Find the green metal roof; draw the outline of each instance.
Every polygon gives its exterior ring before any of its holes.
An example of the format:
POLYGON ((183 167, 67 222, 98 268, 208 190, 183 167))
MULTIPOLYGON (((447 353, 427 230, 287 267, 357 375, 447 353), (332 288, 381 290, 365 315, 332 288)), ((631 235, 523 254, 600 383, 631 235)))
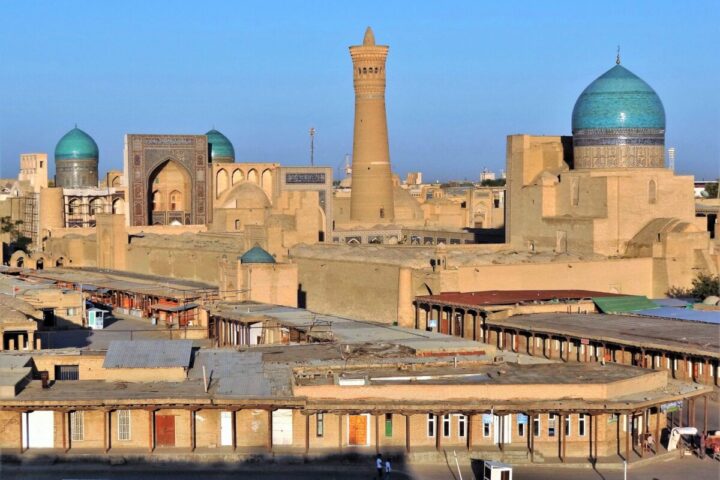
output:
POLYGON ((240 257, 241 263, 276 263, 274 257, 258 245, 256 245, 246 252, 240 257))
POLYGON ((645 296, 612 296, 610 297, 593 297, 592 299, 596 306, 604 313, 626 313, 641 310, 647 310, 659 307, 645 296))

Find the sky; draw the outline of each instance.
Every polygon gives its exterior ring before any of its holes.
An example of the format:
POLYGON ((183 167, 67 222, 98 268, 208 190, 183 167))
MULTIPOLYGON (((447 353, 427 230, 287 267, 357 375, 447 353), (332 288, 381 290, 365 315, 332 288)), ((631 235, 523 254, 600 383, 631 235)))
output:
POLYGON ((76 124, 94 138, 100 147, 100 172, 123 167, 123 138, 126 133, 201 134, 215 126, 234 143, 237 161, 309 164, 309 127, 315 127, 315 164, 340 169, 352 147, 354 101, 349 46, 361 43, 366 26, 373 27, 377 43, 391 46, 387 66, 387 107, 391 160, 394 172, 423 171, 425 180, 476 180, 484 167, 499 172, 504 167, 507 134, 569 135, 573 103, 588 84, 614 65, 616 49, 620 44, 623 65, 648 82, 663 99, 667 120, 666 146, 677 148, 676 171, 707 179, 717 177, 720 169, 720 3, 716 1, 466 1, 256 1, 20 1, 0 0, 0 177, 15 177, 21 152, 47 152, 51 158, 57 141, 76 124))

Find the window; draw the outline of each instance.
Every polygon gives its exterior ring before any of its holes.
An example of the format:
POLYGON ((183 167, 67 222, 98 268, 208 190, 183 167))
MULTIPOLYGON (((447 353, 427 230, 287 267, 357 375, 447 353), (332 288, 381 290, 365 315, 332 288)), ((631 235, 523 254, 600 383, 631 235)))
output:
POLYGON ((550 437, 554 437, 556 433, 556 427, 557 415, 555 414, 549 414, 548 417, 548 436, 550 437))
POLYGON ((427 436, 430 437, 434 437, 436 433, 435 431, 436 427, 436 416, 433 414, 428 414, 427 419, 427 436))
POLYGON ((581 436, 585 436, 586 434, 586 421, 587 415, 585 414, 579 414, 578 419, 578 435, 581 436))
POLYGON ((445 414, 444 416, 443 414, 443 437, 449 437, 451 433, 451 419, 449 414, 445 414))
POLYGON ((69 201, 68 206, 68 213, 69 215, 73 215, 80 214, 80 204, 78 200, 77 199, 73 199, 69 201))
POLYGON ((533 428, 535 438, 540 436, 541 424, 540 416, 536 415, 533 420, 533 428))
POLYGON ((490 437, 491 433, 492 415, 488 414, 483 414, 483 437, 490 437))
POLYGON ((385 416, 385 436, 388 437, 392 437, 393 433, 393 415, 390 413, 386 413, 385 416))
POLYGON ((67 307, 67 314, 68 316, 72 316, 76 315, 76 311, 77 309, 73 307, 69 307, 68 309, 67 307))
POLYGON ((319 437, 323 437, 324 435, 324 413, 317 413, 316 418, 316 436, 319 437))
POLYGON ((131 438, 131 424, 130 420, 131 416, 130 410, 117 410, 118 432, 118 440, 122 440, 129 441, 131 438))
POLYGON ((517 420, 517 426, 518 436, 523 437, 525 437, 526 427, 528 420, 528 416, 523 414, 518 413, 516 416, 517 420))
POLYGON ((72 441, 82 441, 84 438, 84 411, 74 411, 70 413, 71 435, 72 441))
POLYGON ((570 436, 571 434, 571 415, 566 415, 565 418, 565 427, 564 425, 565 433, 564 431, 565 436, 570 436))
POLYGON ((648 200, 650 204, 655 204, 657 199, 657 186, 655 181, 651 180, 649 183, 648 188, 648 200))
POLYGON ((466 415, 458 415, 458 437, 462 438, 466 437, 467 427, 467 422, 468 420, 466 415))
POLYGON ((74 380, 79 380, 79 365, 55 365, 55 381, 74 380))
POLYGON ((380 218, 385 218, 384 208, 380 208, 380 218))

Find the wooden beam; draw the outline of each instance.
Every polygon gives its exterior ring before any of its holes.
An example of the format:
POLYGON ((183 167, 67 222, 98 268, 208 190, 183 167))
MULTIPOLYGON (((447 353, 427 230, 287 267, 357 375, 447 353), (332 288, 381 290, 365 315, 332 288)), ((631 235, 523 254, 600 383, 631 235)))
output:
POLYGON ((308 455, 310 447, 310 415, 305 415, 305 455, 308 455))
POLYGON ((103 410, 103 438, 104 452, 107 453, 110 448, 109 432, 110 422, 110 410, 103 410))
POLYGON ((232 447, 233 451, 236 451, 237 447, 237 415, 237 410, 233 409, 232 411, 231 409, 231 418, 232 426, 231 424, 232 438, 232 447))
POLYGON ((405 414, 405 445, 406 451, 408 454, 411 450, 411 418, 410 414, 405 414))

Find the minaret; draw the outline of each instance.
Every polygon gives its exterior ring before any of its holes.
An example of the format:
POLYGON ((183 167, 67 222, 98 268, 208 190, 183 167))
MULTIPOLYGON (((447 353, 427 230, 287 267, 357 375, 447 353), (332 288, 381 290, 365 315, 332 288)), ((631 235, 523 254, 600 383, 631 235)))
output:
POLYGON ((351 221, 366 224, 391 223, 394 218, 393 189, 389 153, 385 100, 385 90, 386 78, 385 65, 389 47, 376 45, 372 29, 367 27, 362 46, 350 46, 350 52, 354 68, 355 110, 354 139, 352 164, 351 221))

